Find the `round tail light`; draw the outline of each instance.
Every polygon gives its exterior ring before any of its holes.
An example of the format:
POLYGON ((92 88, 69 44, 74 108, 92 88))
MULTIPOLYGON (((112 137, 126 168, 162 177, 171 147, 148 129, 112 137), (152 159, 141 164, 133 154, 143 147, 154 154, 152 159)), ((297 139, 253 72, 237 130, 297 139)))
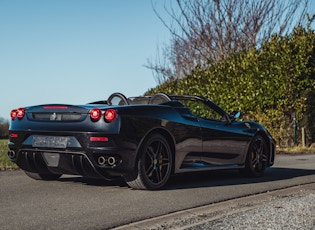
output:
POLYGON ((17 110, 12 110, 10 114, 12 120, 15 120, 17 116, 17 110))
POLYGON ((107 109, 105 112, 104 116, 105 120, 105 121, 110 122, 114 121, 116 119, 117 113, 115 109, 107 109))
POLYGON ((18 119, 22 119, 24 117, 25 113, 25 109, 24 108, 20 108, 18 109, 17 110, 17 115, 18 119))
POLYGON ((96 121, 100 120, 102 113, 100 109, 96 108, 95 108, 91 110, 90 113, 90 117, 92 121, 96 121))

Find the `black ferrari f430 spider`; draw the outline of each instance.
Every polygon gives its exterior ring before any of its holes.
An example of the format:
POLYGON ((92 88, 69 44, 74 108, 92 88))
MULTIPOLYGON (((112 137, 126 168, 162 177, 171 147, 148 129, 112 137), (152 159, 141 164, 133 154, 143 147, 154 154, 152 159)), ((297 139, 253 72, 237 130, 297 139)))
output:
POLYGON ((266 168, 273 165, 275 156, 275 141, 264 127, 256 122, 248 121, 238 121, 239 111, 229 114, 209 99, 197 96, 156 94, 152 96, 145 96, 126 98, 122 93, 114 93, 106 101, 99 101, 83 105, 51 104, 33 106, 16 109, 11 111, 11 120, 9 132, 10 139, 8 156, 29 176, 34 179, 51 180, 57 179, 63 174, 80 175, 91 178, 104 178, 110 180, 122 176, 131 188, 152 190, 159 189, 166 183, 172 174, 187 172, 222 169, 238 169, 247 176, 256 177, 262 176, 266 168))

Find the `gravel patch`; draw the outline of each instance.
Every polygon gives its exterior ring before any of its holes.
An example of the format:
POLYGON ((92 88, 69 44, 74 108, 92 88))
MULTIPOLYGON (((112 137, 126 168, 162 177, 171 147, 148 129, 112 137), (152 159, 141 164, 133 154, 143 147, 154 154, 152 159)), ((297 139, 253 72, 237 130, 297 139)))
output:
POLYGON ((138 229, 163 230, 174 229, 178 230, 185 229, 191 230, 212 229, 227 229, 231 230, 238 229, 250 230, 252 229, 265 230, 292 229, 315 230, 315 183, 304 185, 264 193, 208 205, 188 210, 186 210, 134 223, 116 228, 121 230, 126 229, 138 229))
POLYGON ((266 204, 248 211, 243 212, 230 215, 227 216, 214 221, 210 221, 202 224, 195 224, 197 225, 184 229, 270 229, 274 230, 279 229, 315 229, 315 194, 298 194, 298 195, 286 197, 274 202, 266 204))

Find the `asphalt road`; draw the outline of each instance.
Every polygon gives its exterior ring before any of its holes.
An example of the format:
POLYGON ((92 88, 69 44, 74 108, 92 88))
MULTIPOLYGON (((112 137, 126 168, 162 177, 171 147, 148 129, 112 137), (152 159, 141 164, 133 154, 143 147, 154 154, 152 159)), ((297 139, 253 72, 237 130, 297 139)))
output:
POLYGON ((86 180, 80 177, 65 176, 56 181, 49 182, 43 181, 36 181, 29 178, 21 171, 0 171, 0 229, 106 229, 141 220, 182 210, 240 197, 308 183, 315 182, 315 154, 309 155, 299 155, 293 156, 281 155, 277 156, 275 167, 268 169, 263 178, 244 178, 236 171, 228 171, 212 172, 174 176, 163 190, 157 191, 139 191, 128 188, 122 181, 109 182, 86 180))

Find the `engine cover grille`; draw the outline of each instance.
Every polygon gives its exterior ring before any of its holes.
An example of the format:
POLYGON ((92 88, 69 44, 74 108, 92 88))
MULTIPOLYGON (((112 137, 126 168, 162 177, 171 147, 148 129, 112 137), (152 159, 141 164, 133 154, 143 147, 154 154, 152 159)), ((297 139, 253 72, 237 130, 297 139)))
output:
POLYGON ((36 120, 45 121, 77 121, 81 119, 82 114, 78 113, 58 113, 53 112, 49 113, 32 113, 32 119, 36 120))

